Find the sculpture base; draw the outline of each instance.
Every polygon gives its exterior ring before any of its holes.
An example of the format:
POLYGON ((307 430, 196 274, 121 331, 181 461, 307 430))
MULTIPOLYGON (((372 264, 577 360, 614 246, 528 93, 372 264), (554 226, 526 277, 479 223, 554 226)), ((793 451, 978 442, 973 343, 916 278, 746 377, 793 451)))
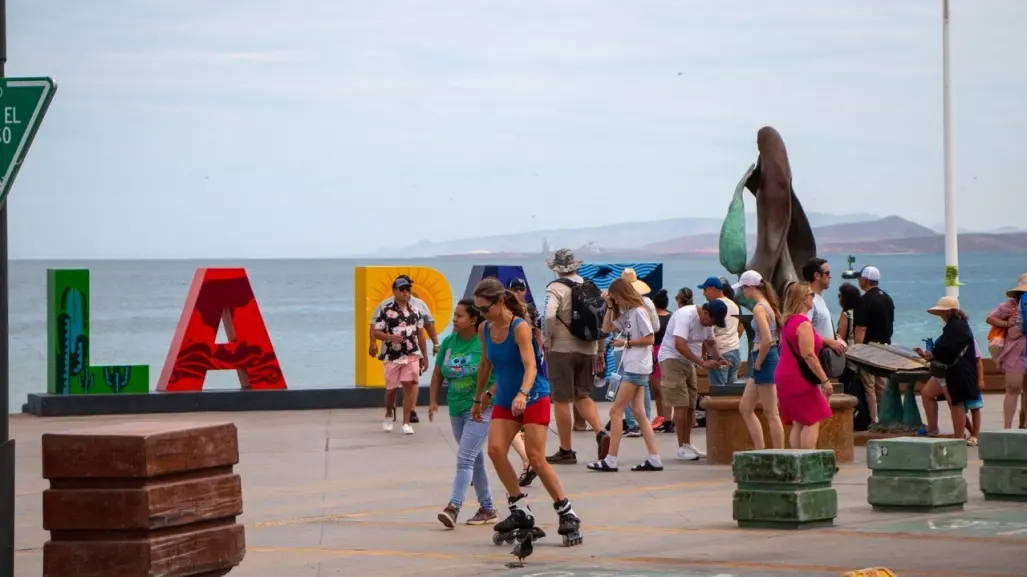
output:
MULTIPOLYGON (((261 411, 279 411, 376 408, 384 407, 384 387, 265 390, 242 390, 133 394, 69 395, 29 394, 28 401, 22 408, 23 413, 45 417, 163 413, 261 411)), ((418 392, 417 406, 426 406, 430 399, 429 386, 420 386, 418 392)), ((446 400, 444 385, 438 402, 443 406, 446 400)), ((402 389, 397 396, 397 408, 402 404, 402 389)))
MULTIPOLYGON (((859 431, 854 433, 854 446, 866 446, 867 442, 871 440, 882 439, 887 439, 917 436, 912 432, 899 432, 901 431, 889 432, 859 431)), ((931 438, 940 438, 942 439, 955 438, 953 435, 947 434, 932 435, 931 438)))
MULTIPOLYGON (((707 461, 711 464, 726 465, 731 464, 735 452, 752 450, 754 448, 747 429, 739 411, 740 397, 730 397, 710 396, 703 400, 702 405, 706 411, 707 427, 707 461)), ((834 450, 837 462, 850 462, 854 461, 853 436, 853 411, 858 401, 854 396, 838 394, 831 396, 829 403, 832 410, 832 417, 821 423, 817 449, 834 450)), ((765 441, 769 444, 770 437, 762 411, 761 405, 757 402, 756 413, 763 425, 765 441)), ((785 426, 785 447, 791 427, 785 426)))

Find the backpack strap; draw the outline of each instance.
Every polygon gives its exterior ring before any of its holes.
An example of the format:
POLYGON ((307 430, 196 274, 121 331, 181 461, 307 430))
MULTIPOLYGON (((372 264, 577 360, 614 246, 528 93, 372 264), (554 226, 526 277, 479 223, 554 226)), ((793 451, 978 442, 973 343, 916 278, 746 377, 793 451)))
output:
MULTIPOLYGON (((567 278, 563 277, 559 277, 548 284, 547 287, 553 284, 559 284, 573 290, 573 288, 582 283, 577 283, 567 278)), ((559 315, 559 310, 555 316, 555 318, 563 324, 569 331, 570 327, 569 323, 563 320, 559 315)), ((573 303, 572 305, 572 313, 573 311, 573 303)))

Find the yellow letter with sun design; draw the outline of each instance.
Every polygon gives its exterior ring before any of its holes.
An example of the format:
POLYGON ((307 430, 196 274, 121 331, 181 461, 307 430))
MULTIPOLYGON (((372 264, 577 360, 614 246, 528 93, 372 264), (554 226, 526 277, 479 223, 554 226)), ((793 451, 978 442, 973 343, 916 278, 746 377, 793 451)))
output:
MULTIPOLYGON (((441 333, 449 322, 453 307, 453 295, 451 287, 446 278, 438 271, 432 268, 416 266, 376 266, 372 267, 355 267, 355 299, 354 303, 355 317, 355 385, 359 387, 384 387, 383 362, 369 356, 369 331, 373 313, 381 302, 393 296, 392 283, 401 274, 407 274, 413 281, 412 295, 424 301, 435 320, 437 333, 441 333)), ((432 348, 429 342, 429 356, 432 348)))

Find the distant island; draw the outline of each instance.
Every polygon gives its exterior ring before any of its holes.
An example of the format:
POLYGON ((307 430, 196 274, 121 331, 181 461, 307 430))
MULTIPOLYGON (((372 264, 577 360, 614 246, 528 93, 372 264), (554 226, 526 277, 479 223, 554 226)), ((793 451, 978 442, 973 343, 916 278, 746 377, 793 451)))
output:
MULTIPOLYGON (((383 250, 372 256, 383 257, 425 258, 487 255, 510 258, 549 253, 551 248, 570 247, 582 255, 678 255, 718 253, 721 220, 712 218, 678 218, 644 222, 635 222, 584 228, 539 231, 437 242, 424 241, 406 247, 383 250)), ((916 254, 944 252, 944 235, 933 229, 897 216, 882 217, 863 213, 840 215, 809 213, 808 217, 814 230, 818 251, 827 254, 916 254)), ((959 247, 961 252, 1027 252, 1027 230, 1005 228, 994 231, 959 231, 959 247)), ((756 229, 755 214, 747 214, 748 246, 754 246, 756 229)))

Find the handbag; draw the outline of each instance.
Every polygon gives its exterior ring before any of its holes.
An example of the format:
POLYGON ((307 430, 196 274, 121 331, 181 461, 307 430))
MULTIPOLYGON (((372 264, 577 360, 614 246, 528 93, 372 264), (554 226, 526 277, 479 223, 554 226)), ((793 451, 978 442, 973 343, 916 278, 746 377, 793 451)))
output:
MULTIPOLYGON (((802 356, 797 352, 795 348, 789 340, 786 338, 784 339, 796 360, 803 378, 812 386, 820 386, 821 381, 808 365, 802 356)), ((844 369, 844 363, 842 365, 844 369)))
POLYGON ((607 387, 606 396, 607 400, 612 401, 616 398, 623 376, 621 372, 623 361, 623 351, 622 351, 618 360, 618 363, 616 368, 607 380, 607 387))

